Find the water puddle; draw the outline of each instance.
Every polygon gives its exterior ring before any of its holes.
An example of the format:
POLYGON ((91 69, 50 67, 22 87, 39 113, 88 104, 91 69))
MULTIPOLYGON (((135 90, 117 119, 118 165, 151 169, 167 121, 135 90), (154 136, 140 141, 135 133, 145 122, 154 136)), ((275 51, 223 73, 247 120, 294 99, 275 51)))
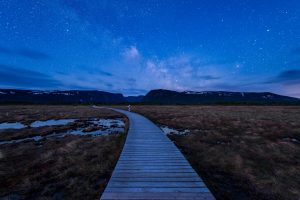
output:
POLYGON ((93 119, 88 121, 91 122, 96 125, 104 127, 124 127, 125 125, 123 121, 119 119, 93 119))
POLYGON ((56 120, 50 119, 52 120, 40 121, 36 121, 32 123, 31 123, 30 127, 36 128, 38 127, 47 126, 62 125, 66 125, 66 124, 74 122, 77 119, 60 119, 56 120))
MULTIPOLYGON (((65 125, 76 121, 78 119, 60 119, 56 120, 52 119, 51 120, 41 121, 36 121, 32 123, 31 123, 29 127, 36 128, 46 126, 65 125)), ((96 118, 87 121, 90 122, 94 124, 102 127, 119 126, 124 126, 124 122, 122 120, 116 119, 94 119, 96 118)), ((0 129, 21 129, 26 127, 28 127, 23 124, 19 122, 10 123, 4 122, 5 123, 0 123, 0 129)))
POLYGON ((185 135, 190 133, 190 131, 186 129, 187 130, 179 130, 172 128, 162 125, 164 126, 160 126, 160 127, 165 134, 167 135, 171 134, 180 135, 185 135))
POLYGON ((17 122, 10 123, 6 122, 2 123, 0 123, 0 129, 21 129, 26 127, 24 124, 17 122))
POLYGON ((4 141, 0 141, 0 145, 5 144, 19 143, 23 142, 32 141, 38 141, 53 137, 64 137, 68 135, 87 136, 97 137, 98 136, 108 135, 114 133, 124 133, 125 131, 125 123, 120 119, 94 119, 86 121, 89 122, 93 127, 92 131, 88 131, 91 126, 77 128, 63 132, 58 133, 54 132, 45 136, 37 136, 24 138, 20 139, 4 141), (93 130, 93 129, 97 129, 98 130, 93 130))
POLYGON ((21 139, 14 140, 2 141, 1 140, 0 145, 5 144, 19 143, 23 142, 32 141, 39 141, 43 139, 43 137, 41 136, 32 136, 34 137, 30 137, 21 139))
POLYGON ((81 128, 74 130, 68 131, 64 133, 59 133, 54 135, 54 136, 63 137, 67 135, 75 135, 84 136, 88 135, 93 136, 108 135, 114 133, 122 133, 126 130, 123 128, 119 128, 120 127, 116 128, 108 128, 103 130, 99 130, 87 132, 85 132, 83 128, 81 128))
POLYGON ((300 141, 298 139, 294 138, 284 138, 281 140, 288 142, 296 143, 300 143, 300 141))
POLYGON ((65 125, 73 122, 77 120, 75 119, 60 119, 56 120, 52 119, 51 120, 41 121, 36 121, 32 123, 28 126, 25 125, 19 122, 14 122, 10 123, 8 122, 0 123, 0 129, 21 129, 26 127, 30 127, 35 128, 46 126, 63 125, 65 125))

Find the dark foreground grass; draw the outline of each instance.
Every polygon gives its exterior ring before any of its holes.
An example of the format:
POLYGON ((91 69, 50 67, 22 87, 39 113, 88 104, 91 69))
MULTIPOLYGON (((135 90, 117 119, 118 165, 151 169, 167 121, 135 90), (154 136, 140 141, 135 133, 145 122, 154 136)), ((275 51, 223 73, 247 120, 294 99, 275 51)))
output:
POLYGON ((192 165, 204 179, 207 184, 214 194, 219 199, 300 199, 300 107, 235 106, 135 106, 131 109, 148 117, 156 123, 170 126, 179 129, 187 129, 191 130, 191 134, 187 135, 171 135, 170 137, 181 150, 192 165))
MULTIPOLYGON (((0 199, 98 199, 103 191, 109 179, 120 154, 122 147, 124 143, 126 134, 115 134, 104 136, 95 137, 70 135, 62 138, 49 138, 36 143, 32 141, 16 144, 10 144, 0 145, 0 199)), ((83 119, 91 117, 106 118, 123 117, 117 113, 111 111, 100 109, 95 109, 85 106, 76 107, 70 106, 12 106, 12 111, 7 107, 1 107, 0 110, 6 110, 5 115, 8 113, 9 118, 12 122, 18 119, 23 122, 26 122, 44 119, 63 118, 74 118, 83 119)), ((59 126, 48 131, 55 131, 60 130, 59 126)), ((24 134, 28 134, 34 129, 30 129, 24 134)), ((1 121, 6 118, 1 116, 1 121)), ((4 131, 0 134, 7 134, 4 131)))
POLYGON ((43 105, 28 105, 24 106, 16 105, 0 105, 0 122, 21 122, 24 124, 28 125, 33 122, 37 120, 44 121, 42 120, 57 119, 74 118, 78 119, 95 118, 120 118, 123 116, 116 112, 106 109, 95 109, 90 106, 65 106, 43 105))

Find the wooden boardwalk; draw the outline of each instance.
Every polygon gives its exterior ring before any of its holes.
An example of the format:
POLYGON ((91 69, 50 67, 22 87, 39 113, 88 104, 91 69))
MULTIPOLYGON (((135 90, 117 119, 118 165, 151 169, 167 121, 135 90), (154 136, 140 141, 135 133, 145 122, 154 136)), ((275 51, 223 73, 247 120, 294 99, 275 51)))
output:
POLYGON ((129 119, 130 126, 127 138, 123 150, 115 168, 111 178, 101 198, 102 200, 113 199, 205 199, 210 200, 214 198, 202 180, 190 165, 174 144, 164 135, 159 127, 146 118, 138 114, 118 109, 112 109, 126 115, 129 119))

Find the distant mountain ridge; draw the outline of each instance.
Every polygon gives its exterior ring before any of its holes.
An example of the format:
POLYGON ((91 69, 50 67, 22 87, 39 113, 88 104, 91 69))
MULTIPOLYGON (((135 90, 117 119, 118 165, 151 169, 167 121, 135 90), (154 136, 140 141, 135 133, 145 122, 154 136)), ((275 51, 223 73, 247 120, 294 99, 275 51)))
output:
POLYGON ((203 92, 188 91, 180 92, 162 89, 152 90, 145 95, 124 97, 122 93, 112 93, 103 91, 91 90, 68 90, 60 91, 56 90, 52 91, 34 90, 1 89, 0 90, 0 104, 17 103, 42 104, 130 104, 187 104, 253 104, 295 104, 300 105, 300 99, 267 92, 238 92, 216 91, 201 91, 203 92))
POLYGON ((148 93, 143 99, 143 103, 154 104, 224 104, 229 103, 238 104, 236 103, 245 104, 300 104, 300 99, 280 95, 268 92, 237 92, 215 91, 205 91, 201 92, 189 91, 179 92, 168 90, 159 89, 157 90, 153 90, 148 93))
POLYGON ((116 93, 111 93, 102 91, 90 90, 92 91, 76 90, 54 91, 30 90, 26 90, 4 89, 0 89, 0 103, 28 103, 45 104, 49 103, 50 104, 62 104, 93 103, 114 104, 123 103, 126 101, 123 95, 116 93))

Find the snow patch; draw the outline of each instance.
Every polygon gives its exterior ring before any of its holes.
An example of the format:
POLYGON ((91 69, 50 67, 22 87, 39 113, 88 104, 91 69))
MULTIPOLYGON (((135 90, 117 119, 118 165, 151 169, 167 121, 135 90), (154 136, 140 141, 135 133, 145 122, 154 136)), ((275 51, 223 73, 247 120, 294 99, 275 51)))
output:
POLYGON ((266 96, 263 96, 261 97, 265 99, 269 99, 273 98, 273 95, 264 95, 266 96))
POLYGON ((199 92, 195 91, 185 91, 182 93, 187 94, 194 94, 195 95, 196 94, 201 95, 205 94, 209 94, 212 92, 204 91, 199 92))
POLYGON ((161 130, 167 135, 173 134, 178 135, 185 135, 190 133, 190 130, 184 129, 186 130, 179 130, 172 128, 171 128, 167 126, 163 125, 164 126, 160 126, 161 130))

